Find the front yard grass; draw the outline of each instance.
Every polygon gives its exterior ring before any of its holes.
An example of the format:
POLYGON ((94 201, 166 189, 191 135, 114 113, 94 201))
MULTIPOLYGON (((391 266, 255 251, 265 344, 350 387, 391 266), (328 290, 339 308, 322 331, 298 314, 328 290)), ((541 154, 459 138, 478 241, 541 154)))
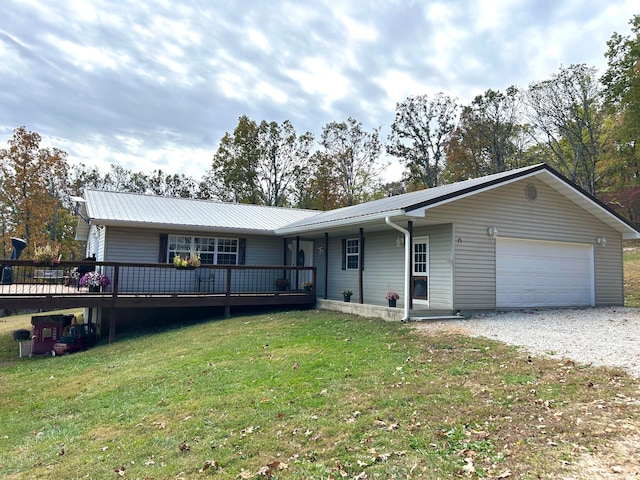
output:
POLYGON ((425 336, 407 325, 320 311, 293 311, 214 320, 121 339, 116 343, 67 356, 24 359, 0 367, 0 475, 4 478, 274 478, 298 479, 323 478, 556 478, 574 467, 582 453, 601 448, 629 433, 628 425, 638 425, 638 402, 622 401, 634 397, 639 384, 621 371, 581 366, 565 361, 526 356, 513 347, 489 340, 455 335, 425 336))

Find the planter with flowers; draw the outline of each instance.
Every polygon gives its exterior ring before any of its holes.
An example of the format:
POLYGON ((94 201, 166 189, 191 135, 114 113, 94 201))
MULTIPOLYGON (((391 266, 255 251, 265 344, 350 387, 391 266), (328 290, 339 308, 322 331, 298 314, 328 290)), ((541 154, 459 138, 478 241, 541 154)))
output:
POLYGON ((286 278, 279 278, 275 280, 276 289, 279 291, 285 291, 289 284, 289 280, 286 278))
POLYGON ((343 290, 341 292, 343 296, 344 302, 350 302, 350 299, 353 294, 354 293, 350 290, 343 290))
POLYGON ((395 292, 391 291, 386 294, 385 299, 388 300, 388 306, 391 307, 396 307, 396 303, 399 298, 399 294, 395 292))
POLYGON ((59 252, 59 246, 50 244, 47 244, 43 247, 36 246, 34 252, 34 256, 33 260, 34 264, 39 265, 44 265, 51 266, 59 263, 61 256, 59 252))
POLYGON ((84 274, 80 279, 79 283, 80 287, 88 287, 90 292, 98 292, 102 291, 102 289, 110 284, 110 279, 105 275, 99 272, 95 271, 91 271, 84 274))
POLYGON ((301 283, 301 287, 306 291, 309 292, 312 290, 313 284, 312 282, 307 282, 309 281, 301 283))
POLYGON ((201 260, 199 254, 195 253, 191 253, 189 258, 183 258, 178 255, 174 256, 173 261, 175 269, 184 269, 191 270, 197 268, 201 266, 201 260))

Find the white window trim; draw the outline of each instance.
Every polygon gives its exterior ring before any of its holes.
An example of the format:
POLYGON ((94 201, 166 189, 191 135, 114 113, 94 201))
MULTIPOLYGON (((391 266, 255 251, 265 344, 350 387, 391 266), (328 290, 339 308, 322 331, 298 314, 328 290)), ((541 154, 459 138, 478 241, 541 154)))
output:
POLYGON ((240 250, 240 242, 238 238, 222 237, 210 237, 194 235, 169 235, 168 239, 167 254, 167 263, 170 263, 171 254, 176 251, 170 248, 172 243, 176 243, 175 240, 176 237, 190 238, 190 251, 196 252, 195 243, 196 238, 211 240, 215 240, 214 250, 205 252, 204 253, 209 254, 213 253, 214 263, 210 264, 203 262, 203 264, 212 265, 218 265, 218 254, 227 255, 235 255, 235 263, 230 264, 226 263, 222 265, 238 265, 240 250), (236 251, 234 252, 219 252, 219 241, 235 241, 236 251))
POLYGON ((358 270, 360 263, 360 242, 359 238, 347 238, 345 246, 345 266, 346 270, 358 270), (357 247, 357 251, 354 253, 349 253, 349 242, 354 242, 357 247), (356 261, 355 267, 350 267, 349 260, 350 257, 355 257, 356 261))

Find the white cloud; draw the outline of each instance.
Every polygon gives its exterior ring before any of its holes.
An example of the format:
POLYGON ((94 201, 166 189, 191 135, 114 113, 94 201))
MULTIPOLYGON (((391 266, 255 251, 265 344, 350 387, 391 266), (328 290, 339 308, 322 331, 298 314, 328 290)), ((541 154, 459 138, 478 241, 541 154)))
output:
POLYGON ((396 103, 411 95, 445 93, 466 103, 489 88, 503 89, 512 84, 521 86, 550 77, 561 65, 583 62, 604 69, 606 42, 614 31, 629 34, 628 20, 638 12, 636 0, 610 0, 606 2, 505 0, 387 1, 312 0, 308 2, 246 0, 240 4, 218 0, 192 0, 186 3, 167 0, 122 0, 114 4, 106 0, 10 0, 4 3, 0 31, 0 70, 0 106, 0 143, 20 124, 51 139, 70 154, 70 160, 89 164, 121 162, 124 167, 149 170, 158 169, 197 174, 208 168, 220 137, 235 128, 239 115, 246 114, 255 121, 292 119, 297 131, 310 131, 318 136, 324 124, 351 116, 370 127, 392 124, 396 103))

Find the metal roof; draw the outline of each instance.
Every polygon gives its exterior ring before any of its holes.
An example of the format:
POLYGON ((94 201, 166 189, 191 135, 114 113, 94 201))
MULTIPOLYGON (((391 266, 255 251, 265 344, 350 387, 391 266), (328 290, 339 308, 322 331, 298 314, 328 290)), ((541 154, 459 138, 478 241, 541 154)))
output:
POLYGON ((86 215, 92 225, 114 226, 113 225, 175 229, 212 230, 228 230, 234 232, 253 232, 263 234, 273 234, 276 229, 318 214, 320 212, 300 209, 261 206, 246 204, 238 204, 210 201, 106 191, 89 190, 85 191, 86 215))
POLYGON ((535 165, 459 182, 382 199, 326 212, 305 218, 276 230, 280 235, 338 229, 348 225, 352 226, 378 222, 386 217, 406 216, 411 217, 424 217, 426 210, 442 204, 532 176, 535 176, 602 221, 621 233, 625 239, 640 238, 640 232, 625 219, 618 215, 598 200, 570 182, 546 164, 535 165))
POLYGON ((307 233, 313 234, 364 225, 378 224, 386 217, 404 216, 408 218, 424 217, 427 210, 461 198, 529 177, 534 176, 612 228, 620 232, 625 239, 640 238, 640 232, 624 218, 618 215, 594 197, 583 191, 545 163, 518 169, 378 200, 325 212, 244 204, 238 204, 137 194, 87 190, 85 194, 86 204, 81 205, 81 213, 85 213, 92 225, 115 225, 162 228, 176 230, 226 230, 232 232, 252 232, 261 234, 292 235, 307 233))

